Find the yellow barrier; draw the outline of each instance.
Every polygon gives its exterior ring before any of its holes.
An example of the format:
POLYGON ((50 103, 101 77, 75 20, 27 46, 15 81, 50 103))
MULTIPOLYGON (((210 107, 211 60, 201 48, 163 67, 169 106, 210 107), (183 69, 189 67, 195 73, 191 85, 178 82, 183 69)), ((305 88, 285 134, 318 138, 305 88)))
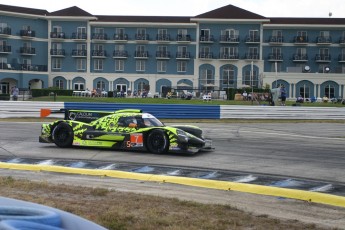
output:
POLYGON ((42 171, 88 175, 97 176, 104 176, 116 178, 150 181, 165 183, 170 183, 193 186, 207 188, 222 190, 235 191, 257 194, 274 196, 294 199, 317 203, 325 204, 334 206, 345 207, 345 197, 315 192, 267 186, 233 182, 202 179, 172 176, 148 174, 111 170, 107 170, 75 168, 66 167, 62 166, 44 165, 17 164, 13 163, 6 163, 0 162, 0 168, 6 169, 42 171))

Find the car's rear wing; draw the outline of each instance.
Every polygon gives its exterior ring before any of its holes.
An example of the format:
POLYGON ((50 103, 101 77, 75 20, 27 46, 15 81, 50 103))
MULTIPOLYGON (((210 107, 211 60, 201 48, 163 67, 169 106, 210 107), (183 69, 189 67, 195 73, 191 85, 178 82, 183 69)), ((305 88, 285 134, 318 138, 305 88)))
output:
POLYGON ((129 112, 138 113, 142 112, 141 110, 133 109, 128 109, 113 111, 100 111, 84 110, 64 109, 57 110, 45 109, 41 109, 40 113, 40 117, 46 117, 53 113, 64 113, 64 120, 70 120, 79 121, 87 123, 89 123, 100 118, 111 114, 118 113, 129 112))

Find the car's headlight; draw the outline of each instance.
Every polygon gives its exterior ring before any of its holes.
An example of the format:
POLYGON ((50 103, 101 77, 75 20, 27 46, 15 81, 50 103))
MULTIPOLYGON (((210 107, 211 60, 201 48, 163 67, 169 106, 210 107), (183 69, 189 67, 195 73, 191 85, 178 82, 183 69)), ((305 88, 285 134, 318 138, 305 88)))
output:
POLYGON ((178 129, 177 130, 177 134, 181 141, 182 140, 186 142, 188 142, 188 138, 189 140, 188 135, 185 131, 178 129))

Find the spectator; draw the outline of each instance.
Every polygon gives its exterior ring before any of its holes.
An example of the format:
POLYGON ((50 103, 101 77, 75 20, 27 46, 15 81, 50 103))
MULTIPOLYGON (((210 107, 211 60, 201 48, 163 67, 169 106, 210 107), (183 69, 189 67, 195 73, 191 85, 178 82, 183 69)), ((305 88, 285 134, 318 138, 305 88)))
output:
POLYGON ((286 90, 284 85, 282 85, 280 89, 281 104, 283 106, 285 106, 286 100, 286 90))
POLYGON ((304 101, 304 99, 300 94, 297 98, 296 102, 299 103, 303 103, 304 101))
POLYGON ((12 89, 11 93, 12 95, 13 101, 17 101, 18 100, 19 90, 17 87, 18 86, 14 86, 12 89))
POLYGON ((243 100, 247 100, 248 93, 247 95, 247 93, 244 89, 243 95, 242 93, 243 99, 243 100))
POLYGON ((322 99, 323 102, 328 102, 329 100, 329 99, 325 94, 324 97, 322 99))

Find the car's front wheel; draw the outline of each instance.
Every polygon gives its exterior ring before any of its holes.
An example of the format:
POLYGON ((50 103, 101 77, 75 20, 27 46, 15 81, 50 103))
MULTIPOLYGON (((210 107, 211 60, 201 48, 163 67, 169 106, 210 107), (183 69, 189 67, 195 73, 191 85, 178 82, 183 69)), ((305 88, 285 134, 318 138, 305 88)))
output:
POLYGON ((169 148, 169 139, 167 135, 164 131, 159 129, 155 129, 148 134, 146 143, 147 147, 147 148, 150 152, 158 154, 162 154, 167 152, 169 148))
POLYGON ((69 147, 72 145, 74 137, 74 134, 71 126, 64 122, 62 122, 57 125, 53 131, 53 139, 55 144, 59 147, 64 148, 69 147))

